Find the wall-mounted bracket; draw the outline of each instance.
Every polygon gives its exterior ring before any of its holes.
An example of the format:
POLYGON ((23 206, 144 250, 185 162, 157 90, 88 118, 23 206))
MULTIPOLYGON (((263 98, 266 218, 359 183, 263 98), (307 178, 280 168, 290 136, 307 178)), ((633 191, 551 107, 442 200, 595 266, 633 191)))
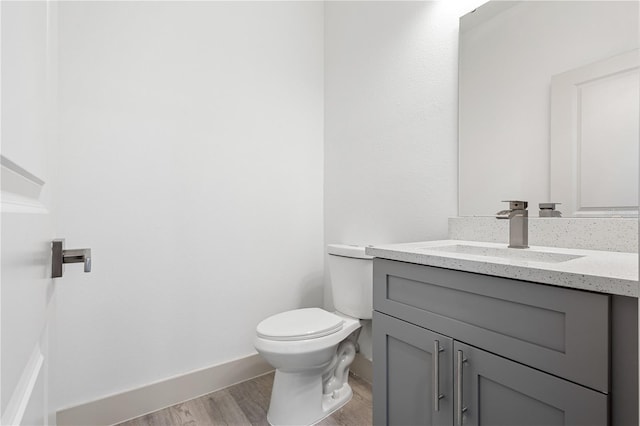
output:
POLYGON ((57 239, 52 241, 52 278, 63 277, 63 264, 68 263, 84 263, 84 273, 91 272, 91 249, 86 248, 84 249, 78 249, 64 250, 65 239, 57 239))

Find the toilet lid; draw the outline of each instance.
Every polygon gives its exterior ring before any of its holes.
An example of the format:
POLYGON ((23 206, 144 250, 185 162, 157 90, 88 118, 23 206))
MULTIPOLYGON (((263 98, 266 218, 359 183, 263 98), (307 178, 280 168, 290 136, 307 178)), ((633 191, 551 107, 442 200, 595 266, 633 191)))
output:
POLYGON ((257 327, 257 335, 262 338, 273 340, 287 341, 313 339, 333 334, 341 329, 344 323, 343 319, 336 315, 319 308, 306 308, 288 311, 274 315, 262 321, 257 327))

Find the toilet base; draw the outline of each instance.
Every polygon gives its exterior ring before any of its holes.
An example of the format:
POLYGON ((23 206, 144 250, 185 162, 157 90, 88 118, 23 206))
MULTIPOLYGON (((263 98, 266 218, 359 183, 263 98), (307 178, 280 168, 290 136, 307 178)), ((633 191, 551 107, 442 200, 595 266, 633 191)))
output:
POLYGON ((322 374, 305 372, 288 373, 276 370, 270 404, 266 420, 273 426, 294 425, 298 426, 315 424, 342 407, 352 398, 352 390, 348 383, 344 383, 342 387, 327 395, 323 395, 322 374))

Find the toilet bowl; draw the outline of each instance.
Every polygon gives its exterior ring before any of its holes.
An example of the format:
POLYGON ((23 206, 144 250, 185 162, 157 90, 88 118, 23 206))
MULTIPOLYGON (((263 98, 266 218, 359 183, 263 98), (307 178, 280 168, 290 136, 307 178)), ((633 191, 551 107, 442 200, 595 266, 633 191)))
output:
POLYGON ((276 370, 267 419, 271 425, 311 425, 323 419, 347 403, 352 398, 352 391, 348 383, 348 371, 357 351, 357 341, 360 331, 360 319, 371 319, 372 303, 371 291, 372 285, 372 257, 364 255, 364 247, 337 245, 328 245, 332 288, 336 312, 331 312, 318 308, 297 309, 277 314, 262 321, 256 328, 255 348, 276 370))
MULTIPOLYGON (((275 340, 269 334, 259 333, 254 342, 256 349, 276 370, 267 420, 272 425, 307 425, 312 424, 327 416, 345 404, 353 395, 347 382, 348 368, 355 355, 355 339, 347 339, 361 328, 359 320, 343 316, 338 313, 331 313, 318 308, 310 308, 284 312, 266 320, 277 319, 278 315, 283 315, 290 319, 300 318, 297 323, 292 322, 291 325, 298 326, 304 323, 303 320, 315 316, 321 316, 331 325, 331 316, 339 325, 339 329, 318 337, 301 338, 297 340, 275 340)), ((258 330, 265 328, 264 322, 259 325, 258 330)))

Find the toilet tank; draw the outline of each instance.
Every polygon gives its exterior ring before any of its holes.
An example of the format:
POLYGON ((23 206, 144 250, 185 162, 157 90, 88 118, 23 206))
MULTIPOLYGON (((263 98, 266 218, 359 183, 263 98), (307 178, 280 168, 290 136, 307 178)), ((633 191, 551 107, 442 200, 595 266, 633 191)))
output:
POLYGON ((365 247, 348 245, 330 244, 327 249, 329 256, 329 269, 333 301, 336 310, 351 317, 369 320, 372 316, 372 307, 373 301, 372 292, 373 284, 372 279, 373 257, 365 254, 365 247))

